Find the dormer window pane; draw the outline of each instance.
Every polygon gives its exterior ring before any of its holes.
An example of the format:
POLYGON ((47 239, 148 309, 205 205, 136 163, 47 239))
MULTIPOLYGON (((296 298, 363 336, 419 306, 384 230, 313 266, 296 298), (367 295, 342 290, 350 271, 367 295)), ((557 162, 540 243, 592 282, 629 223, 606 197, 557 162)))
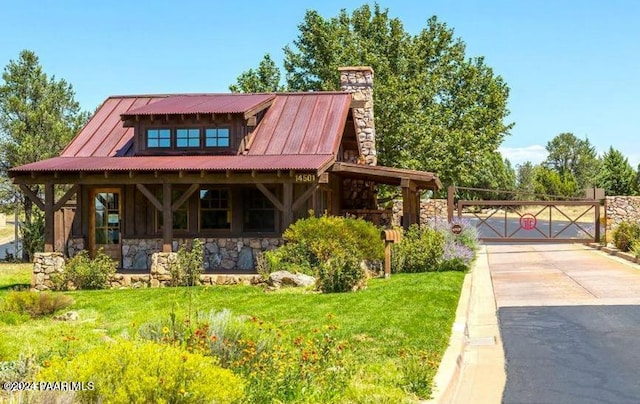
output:
POLYGON ((171 133, 170 129, 147 129, 147 148, 171 148, 171 133))
POLYGON ((197 148, 200 147, 200 130, 196 128, 197 129, 176 129, 176 144, 178 148, 182 148, 193 147, 197 148))
POLYGON ((230 147, 230 133, 229 128, 207 128, 205 131, 205 147, 230 147))

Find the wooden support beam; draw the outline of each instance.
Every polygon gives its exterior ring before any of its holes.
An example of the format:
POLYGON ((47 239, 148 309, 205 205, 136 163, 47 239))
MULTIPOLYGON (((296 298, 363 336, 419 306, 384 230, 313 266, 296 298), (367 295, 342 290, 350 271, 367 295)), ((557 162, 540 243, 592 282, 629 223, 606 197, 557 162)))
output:
POLYGON ((157 209, 162 211, 163 207, 162 204, 145 185, 141 184, 136 184, 136 188, 154 205, 157 209))
POLYGON ((25 185, 23 184, 19 184, 19 186, 22 191, 28 199, 29 199, 39 208, 44 211, 45 209, 45 205, 43 201, 29 188, 25 185))
POLYGON ((178 209, 189 199, 192 194, 200 188, 200 184, 192 184, 187 190, 187 191, 180 196, 180 198, 172 204, 171 209, 174 212, 178 209))
POLYGON ((293 204, 293 183, 283 183, 283 194, 282 225, 283 223, 282 229, 285 229, 289 227, 293 221, 294 217, 293 204))
POLYGON ((311 197, 318 187, 318 185, 314 183, 294 202, 293 201, 292 207, 293 211, 296 211, 311 197))
POLYGON ((55 198, 54 185, 52 184, 45 184, 45 195, 44 208, 45 218, 44 241, 44 252, 53 252, 55 243, 54 236, 54 215, 54 196, 55 198))
POLYGON ((416 198, 415 194, 416 194, 415 190, 411 190, 411 187, 402 187, 403 207, 403 227, 406 231, 411 224, 417 224, 416 198))
POLYGON ((133 170, 129 170, 129 178, 133 178, 134 176, 135 175, 133 170))
POLYGON ((163 183, 163 202, 162 206, 163 224, 163 243, 162 252, 167 253, 172 252, 173 226, 173 213, 171 208, 172 202, 172 188, 171 183, 163 183))
POLYGON ((276 208, 277 209, 282 212, 284 211, 284 207, 283 205, 274 194, 270 192, 268 188, 263 184, 259 183, 256 183, 256 187, 265 195, 276 208))
POLYGON ((75 195, 78 189, 78 185, 75 185, 67 191, 54 206, 54 211, 56 211, 63 207, 66 202, 72 197, 75 195))

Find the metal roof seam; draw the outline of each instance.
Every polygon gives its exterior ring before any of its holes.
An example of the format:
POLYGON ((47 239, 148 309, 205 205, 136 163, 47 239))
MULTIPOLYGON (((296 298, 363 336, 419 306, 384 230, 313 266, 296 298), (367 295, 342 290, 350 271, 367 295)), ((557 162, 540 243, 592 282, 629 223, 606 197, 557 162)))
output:
MULTIPOLYGON (((117 110, 118 108, 124 101, 123 99, 119 99, 114 107, 110 113, 106 117, 103 121, 99 123, 98 127, 94 130, 89 139, 81 147, 76 154, 76 157, 80 153, 85 153, 86 150, 90 156, 94 154, 98 149, 100 145, 104 140, 99 141, 98 145, 93 148, 93 150, 89 151, 89 145, 91 145, 92 141, 97 135, 101 128, 103 128, 114 110, 117 110)), ((133 105, 133 102, 130 104, 133 105)), ((117 125, 117 121, 115 124, 117 125)))

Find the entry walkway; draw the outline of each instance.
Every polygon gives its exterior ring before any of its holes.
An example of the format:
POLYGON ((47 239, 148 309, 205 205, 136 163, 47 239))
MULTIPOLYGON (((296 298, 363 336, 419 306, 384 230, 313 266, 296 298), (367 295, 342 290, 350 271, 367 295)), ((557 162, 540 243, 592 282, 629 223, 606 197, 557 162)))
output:
POLYGON ((580 244, 492 244, 484 246, 474 270, 467 315, 467 343, 458 362, 460 370, 451 396, 444 402, 465 403, 627 402, 627 398, 637 399, 637 383, 626 383, 640 374, 640 354, 636 354, 640 339, 640 267, 580 244))

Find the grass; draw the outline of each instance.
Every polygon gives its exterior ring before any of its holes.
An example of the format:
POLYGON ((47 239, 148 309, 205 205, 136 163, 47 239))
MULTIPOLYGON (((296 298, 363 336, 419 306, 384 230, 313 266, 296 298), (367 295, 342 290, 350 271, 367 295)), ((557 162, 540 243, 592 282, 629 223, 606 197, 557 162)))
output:
MULTIPOLYGON (((33 354, 41 361, 56 355, 65 355, 82 351, 122 335, 134 336, 138 326, 144 322, 167 318, 173 310, 180 316, 190 310, 204 312, 228 308, 235 314, 253 316, 273 324, 292 335, 307 335, 329 323, 338 326, 334 336, 348 341, 356 358, 357 368, 352 385, 354 402, 403 402, 418 398, 405 392, 402 387, 403 352, 420 352, 433 359, 426 377, 430 384, 441 357, 447 347, 464 274, 457 272, 439 273, 395 274, 389 279, 371 279, 367 289, 356 293, 324 294, 285 291, 268 293, 259 287, 241 286, 109 290, 65 292, 76 301, 69 309, 79 312, 80 320, 76 322, 58 322, 48 318, 31 320, 16 325, 0 324, 0 360, 16 359, 21 353, 33 354)), ((28 282, 30 266, 5 264, 0 264, 0 299, 9 286, 28 282)))
POLYGON ((15 233, 15 229, 13 225, 13 223, 8 222, 6 226, 0 227, 0 240, 2 240, 6 238, 13 237, 15 233))
POLYGON ((31 278, 31 272, 34 265, 30 263, 0 263, 0 297, 9 290, 26 288, 30 286, 31 278))

